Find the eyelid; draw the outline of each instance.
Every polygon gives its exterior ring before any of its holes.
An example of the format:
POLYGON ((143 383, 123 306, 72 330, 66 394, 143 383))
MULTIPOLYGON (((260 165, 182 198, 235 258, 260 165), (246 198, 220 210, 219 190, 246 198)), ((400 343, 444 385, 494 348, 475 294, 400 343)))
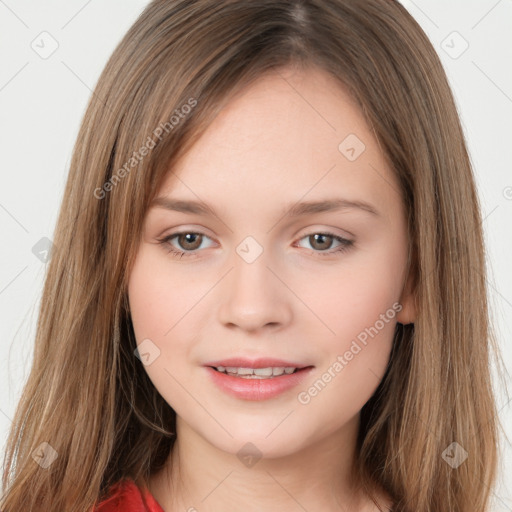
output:
POLYGON ((164 230, 162 230, 162 233, 170 233, 166 235, 161 235, 156 238, 165 238, 171 235, 176 235, 186 233, 191 233, 200 234, 206 236, 210 238, 214 238, 213 232, 208 229, 201 226, 197 226, 193 224, 187 225, 180 224, 175 227, 168 227, 164 230))
MULTIPOLYGON (((330 234, 333 236, 337 236, 346 239, 354 239, 357 237, 348 230, 335 227, 326 226, 322 227, 319 225, 313 225, 304 229, 304 234, 298 236, 298 238, 302 238, 309 235, 320 233, 330 234)), ((303 233, 302 229, 299 233, 303 233)))

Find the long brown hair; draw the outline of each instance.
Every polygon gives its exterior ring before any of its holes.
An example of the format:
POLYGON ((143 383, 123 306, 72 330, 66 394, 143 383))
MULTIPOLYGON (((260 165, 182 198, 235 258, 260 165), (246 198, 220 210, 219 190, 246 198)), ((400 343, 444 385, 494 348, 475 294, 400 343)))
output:
POLYGON ((89 511, 116 481, 130 477, 142 488, 147 486, 149 476, 163 465, 175 441, 175 413, 155 389, 134 351, 136 344, 127 303, 126 285, 138 246, 146 209, 173 163, 190 148, 233 95, 265 73, 277 72, 284 66, 317 67, 337 78, 358 104, 400 182, 407 213, 418 317, 413 325, 398 324, 388 370, 372 399, 363 407, 355 471, 370 496, 377 484, 387 490, 394 502, 394 512, 487 512, 497 470, 498 421, 489 370, 491 350, 498 354, 489 321, 486 294, 485 259, 480 212, 470 161, 452 93, 438 56, 422 29, 396 0, 155 0, 147 6, 112 54, 95 88, 79 131, 53 241, 56 248, 49 263, 38 320, 33 365, 20 400, 8 440, 3 476, 2 511, 89 511), (469 455, 458 467, 448 463, 455 453, 469 455))

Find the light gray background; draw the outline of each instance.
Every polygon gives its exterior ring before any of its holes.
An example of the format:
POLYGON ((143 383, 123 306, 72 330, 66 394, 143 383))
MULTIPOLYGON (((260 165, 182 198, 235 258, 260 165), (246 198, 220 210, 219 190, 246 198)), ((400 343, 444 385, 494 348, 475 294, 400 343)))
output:
MULTIPOLYGON (((2 454, 12 417, 31 364, 36 321, 46 266, 31 250, 42 237, 52 238, 69 166, 72 148, 86 105, 101 71, 117 43, 148 2, 143 0, 53 0, 42 2, 31 0, 0 0, 0 128, 1 160, 0 217, 1 239, 0 293, 0 449, 2 454)), ((496 329, 507 368, 512 368, 512 238, 511 234, 512 206, 512 0, 402 0, 405 6, 427 33, 443 61, 457 100, 475 170, 483 210, 490 274, 488 286, 496 329)), ((503 439, 503 471, 494 494, 495 512, 512 511, 512 445, 503 439)), ((497 381, 498 404, 507 435, 512 435, 512 417, 509 399, 497 381)))

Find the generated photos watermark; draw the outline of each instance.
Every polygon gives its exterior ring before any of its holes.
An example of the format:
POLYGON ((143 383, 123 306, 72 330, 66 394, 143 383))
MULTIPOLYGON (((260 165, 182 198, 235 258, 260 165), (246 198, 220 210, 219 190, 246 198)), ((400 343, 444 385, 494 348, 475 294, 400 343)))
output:
POLYGON ((155 148, 158 142, 161 141, 164 135, 170 133, 192 110, 197 104, 197 100, 191 96, 187 102, 178 109, 175 109, 173 115, 170 116, 169 120, 164 123, 160 123, 156 129, 147 138, 144 144, 140 147, 138 151, 134 151, 132 155, 122 167, 117 170, 102 186, 94 189, 94 197, 100 200, 106 197, 106 193, 111 191, 123 178, 129 174, 131 170, 149 154, 151 150, 155 148))
POLYGON ((338 355, 336 359, 320 377, 307 389, 298 393, 297 398, 300 404, 305 405, 309 404, 313 398, 319 394, 349 363, 367 345, 369 338, 373 339, 404 307, 396 301, 385 313, 381 314, 374 324, 360 332, 352 342, 348 350, 342 355, 338 355))

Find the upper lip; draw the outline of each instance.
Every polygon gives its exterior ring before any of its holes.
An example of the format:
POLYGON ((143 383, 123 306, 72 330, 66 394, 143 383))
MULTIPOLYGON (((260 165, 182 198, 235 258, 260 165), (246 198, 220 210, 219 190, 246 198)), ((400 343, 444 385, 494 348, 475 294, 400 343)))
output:
POLYGON ((222 366, 223 367, 252 368, 254 369, 272 367, 291 367, 300 369, 311 365, 304 365, 300 363, 293 362, 272 358, 263 358, 251 359, 240 357, 235 357, 231 358, 205 363, 205 366, 216 367, 222 366))

